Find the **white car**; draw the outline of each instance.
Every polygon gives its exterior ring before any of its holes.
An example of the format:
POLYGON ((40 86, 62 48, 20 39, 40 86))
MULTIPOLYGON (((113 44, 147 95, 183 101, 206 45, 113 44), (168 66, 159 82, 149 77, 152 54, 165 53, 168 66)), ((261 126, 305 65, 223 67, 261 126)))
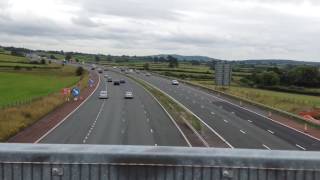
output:
POLYGON ((133 93, 130 91, 126 91, 125 94, 125 99, 133 99, 133 93))
POLYGON ((108 98, 108 94, 107 91, 100 91, 99 96, 100 99, 107 99, 108 98))
POLYGON ((108 78, 108 75, 106 74, 105 73, 104 78, 108 78))
POLYGON ((176 80, 172 80, 172 85, 179 85, 179 82, 176 80))
POLYGON ((151 74, 149 73, 144 74, 147 76, 151 76, 151 74))

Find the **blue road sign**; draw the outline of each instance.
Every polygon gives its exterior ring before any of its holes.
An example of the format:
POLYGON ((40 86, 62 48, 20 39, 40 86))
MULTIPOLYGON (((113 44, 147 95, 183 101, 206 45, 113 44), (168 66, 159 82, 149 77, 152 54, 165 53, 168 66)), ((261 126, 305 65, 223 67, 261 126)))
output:
POLYGON ((88 83, 91 85, 94 84, 94 80, 90 79, 89 79, 88 83))
POLYGON ((72 89, 71 92, 74 97, 76 97, 80 95, 80 89, 76 87, 72 89))

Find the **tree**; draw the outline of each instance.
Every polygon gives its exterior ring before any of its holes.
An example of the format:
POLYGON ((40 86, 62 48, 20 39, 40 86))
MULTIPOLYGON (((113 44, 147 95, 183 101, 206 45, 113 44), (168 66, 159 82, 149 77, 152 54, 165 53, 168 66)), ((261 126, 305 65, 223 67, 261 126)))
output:
POLYGON ((280 83, 280 79, 278 74, 272 71, 268 71, 270 72, 264 72, 260 74, 258 74, 258 78, 257 80, 259 81, 256 83, 262 86, 274 86, 279 84, 280 83))
POLYGON ((72 57, 72 54, 71 53, 67 53, 65 57, 65 60, 70 61, 72 57))
POLYGON ((84 71, 83 67, 79 66, 76 70, 76 74, 77 76, 81 76, 82 75, 84 71))
POLYGON ((46 64, 46 60, 45 59, 41 59, 40 63, 42 64, 46 64))
POLYGON ((50 55, 50 59, 57 59, 54 55, 50 55))
POLYGON ((175 68, 178 67, 179 63, 178 65, 178 59, 174 57, 169 55, 167 58, 169 63, 169 65, 167 65, 171 68, 175 68))
POLYGON ((149 70, 149 65, 150 67, 149 63, 145 63, 143 66, 144 70, 149 70))
POLYGON ((98 62, 100 61, 100 57, 97 55, 95 55, 95 61, 98 62))

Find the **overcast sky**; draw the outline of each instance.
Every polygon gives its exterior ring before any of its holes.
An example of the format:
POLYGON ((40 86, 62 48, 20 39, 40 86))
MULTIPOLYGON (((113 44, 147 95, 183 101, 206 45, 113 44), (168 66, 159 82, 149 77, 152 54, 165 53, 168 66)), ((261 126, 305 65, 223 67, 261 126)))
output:
POLYGON ((186 55, 202 55, 224 59, 240 59, 271 58, 294 59, 313 61, 320 61, 320 0, 314 0, 0 0, 0 45, 25 47, 35 49, 59 50, 120 55, 124 54, 131 55, 145 55, 171 53, 186 55))

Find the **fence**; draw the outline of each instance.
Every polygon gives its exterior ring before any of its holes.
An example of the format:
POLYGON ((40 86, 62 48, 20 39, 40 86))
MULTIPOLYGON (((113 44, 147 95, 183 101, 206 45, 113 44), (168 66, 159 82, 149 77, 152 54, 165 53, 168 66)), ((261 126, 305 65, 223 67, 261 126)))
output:
POLYGON ((240 149, 169 147, 141 146, 119 146, 97 145, 74 145, 30 144, 0 144, 0 180, 7 180, 21 179, 26 180, 48 180, 52 179, 69 180, 76 179, 82 180, 109 179, 113 180, 124 179, 141 180, 145 179, 170 180, 248 180, 320 180, 320 152, 252 150, 240 149))

